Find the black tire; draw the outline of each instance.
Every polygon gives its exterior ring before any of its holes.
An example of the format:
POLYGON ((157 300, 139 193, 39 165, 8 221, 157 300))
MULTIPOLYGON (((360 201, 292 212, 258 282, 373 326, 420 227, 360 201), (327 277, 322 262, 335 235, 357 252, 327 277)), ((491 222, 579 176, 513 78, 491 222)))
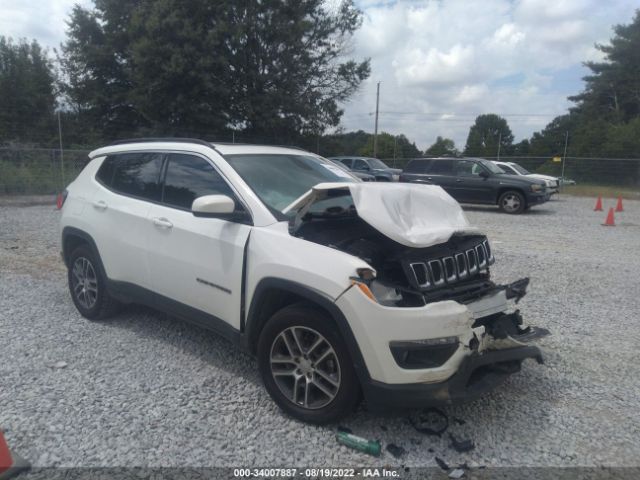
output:
MULTIPOLYGON (((333 422, 353 412, 360 400, 360 387, 352 360, 335 324, 329 316, 321 311, 305 304, 296 304, 284 308, 276 313, 268 320, 259 337, 257 350, 259 370, 264 384, 269 394, 280 408, 289 415, 302 421, 315 424, 324 424, 333 422), (291 327, 295 327, 303 350, 307 350, 308 356, 291 356, 300 359, 297 363, 290 362, 272 363, 272 353, 277 358, 278 347, 286 347, 286 352, 290 352, 282 336, 291 334, 291 327), (316 349, 305 348, 305 341, 308 340, 307 346, 320 341, 320 337, 314 337, 313 332, 319 334, 333 350, 328 360, 321 359, 329 350, 321 342, 316 349), (281 369, 301 372, 304 367, 313 371, 300 375, 296 381, 295 376, 287 374, 279 377, 277 384, 274 373, 285 373, 281 369), (328 367, 333 373, 329 374, 334 382, 338 378, 338 387, 325 381, 328 367), (294 401, 297 397, 293 390, 304 396, 304 403, 294 401), (316 386, 318 384, 335 396, 331 399, 326 393, 316 386), (285 394, 287 381, 291 386, 291 396, 285 394), (307 390, 309 399, 308 406, 304 394, 307 390), (312 362, 320 358, 320 363, 316 365, 312 362), (311 398, 317 399, 314 406, 311 398), (320 377, 319 370, 326 375, 320 377)), ((294 351, 299 352, 295 344, 294 351)))
POLYGON ((526 200, 524 196, 521 192, 514 190, 509 190, 501 194, 498 200, 498 204, 501 210, 506 213, 511 214, 519 214, 523 212, 527 208, 526 200))
POLYGON ((88 245, 80 245, 71 253, 68 263, 68 286, 73 301, 78 311, 86 318, 92 320, 101 320, 106 319, 116 313, 120 305, 107 291, 106 280, 102 272, 100 261, 88 245), (74 269, 81 267, 87 267, 85 277, 89 280, 84 285, 80 284, 80 278, 74 269))

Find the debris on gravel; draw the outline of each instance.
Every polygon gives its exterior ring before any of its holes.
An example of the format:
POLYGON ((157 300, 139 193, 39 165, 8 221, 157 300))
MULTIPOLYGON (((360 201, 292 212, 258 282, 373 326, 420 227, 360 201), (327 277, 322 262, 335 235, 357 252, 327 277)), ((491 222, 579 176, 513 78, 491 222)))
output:
MULTIPOLYGON (((268 397, 259 378, 255 361, 215 334, 146 308, 128 307, 109 322, 89 322, 77 313, 66 287, 66 270, 60 258, 58 212, 51 206, 0 207, 0 425, 11 447, 37 466, 94 467, 148 466, 176 467, 277 465, 286 466, 325 466, 370 465, 378 460, 335 442, 336 426, 324 427, 302 424, 284 415, 268 397), (69 365, 65 368, 50 368, 61 360, 69 365)), ((476 449, 461 454, 450 448, 448 435, 420 435, 406 422, 407 412, 380 414, 361 409, 343 422, 364 438, 380 438, 407 450, 401 461, 407 467, 438 467, 434 456, 444 457, 451 466, 467 462, 470 468, 541 466, 570 467, 628 467, 640 465, 640 378, 638 313, 640 309, 640 201, 625 200, 625 211, 616 215, 616 227, 602 228, 602 213, 593 211, 593 199, 562 196, 519 216, 505 215, 487 207, 465 207, 469 220, 488 234, 496 259, 491 278, 499 283, 530 276, 529 292, 518 304, 525 322, 549 329, 553 334, 538 341, 546 362, 542 367, 530 361, 492 393, 472 402, 440 409, 451 419, 450 431, 458 438, 472 438, 476 449)))

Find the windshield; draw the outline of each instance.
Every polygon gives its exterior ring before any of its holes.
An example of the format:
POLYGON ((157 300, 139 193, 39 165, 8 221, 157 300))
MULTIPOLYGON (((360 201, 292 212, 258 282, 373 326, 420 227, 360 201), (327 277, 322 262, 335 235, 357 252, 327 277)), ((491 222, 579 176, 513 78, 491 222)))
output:
POLYGON ((372 168, 377 169, 388 169, 389 167, 381 161, 379 159, 373 158, 367 158, 368 162, 372 168))
POLYGON ((504 170, 503 170, 498 166, 492 162, 487 160, 481 159, 480 158, 479 162, 488 169, 491 173, 496 174, 505 174, 504 170))
POLYGON ((342 170, 331 162, 307 155, 287 154, 236 154, 224 156, 229 163, 263 202, 272 209, 280 212, 293 201, 319 183, 332 182, 353 182, 358 181, 352 175, 342 170))
POLYGON ((514 163, 515 164, 511 164, 511 167, 515 169, 516 171, 522 175, 528 175, 531 173, 526 170, 526 169, 519 165, 514 163))

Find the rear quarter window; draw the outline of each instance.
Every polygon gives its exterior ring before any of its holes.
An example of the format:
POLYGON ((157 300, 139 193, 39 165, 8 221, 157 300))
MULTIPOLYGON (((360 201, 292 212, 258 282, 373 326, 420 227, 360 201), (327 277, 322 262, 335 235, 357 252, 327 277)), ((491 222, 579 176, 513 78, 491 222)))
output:
POLYGON ((118 193, 146 200, 159 201, 160 197, 159 181, 163 158, 163 154, 152 152, 111 155, 106 158, 96 174, 96 178, 105 186, 118 193))

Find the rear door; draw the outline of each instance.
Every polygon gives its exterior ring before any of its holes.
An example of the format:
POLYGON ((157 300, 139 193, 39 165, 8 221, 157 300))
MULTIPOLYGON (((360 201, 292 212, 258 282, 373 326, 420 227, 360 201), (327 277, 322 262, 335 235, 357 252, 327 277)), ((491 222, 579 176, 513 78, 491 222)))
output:
POLYGON ((457 195, 458 193, 455 188, 456 181, 455 172, 455 167, 456 159, 434 159, 429 166, 428 172, 424 178, 430 183, 441 186, 445 191, 458 201, 457 195))
POLYGON ((159 182, 164 154, 155 152, 140 152, 111 155, 104 160, 96 175, 96 180, 99 185, 92 203, 92 225, 96 233, 94 236, 108 279, 130 283, 147 288, 151 287, 146 259, 147 231, 147 216, 152 204, 160 199, 160 189, 159 182))
POLYGON ((242 275, 244 249, 252 226, 221 219, 196 217, 191 212, 192 201, 203 195, 222 194, 239 201, 233 190, 209 159, 195 154, 171 153, 167 157, 160 203, 152 206, 148 211, 147 226, 150 235, 147 250, 150 272, 154 291, 165 297, 211 315, 239 329, 242 275))

